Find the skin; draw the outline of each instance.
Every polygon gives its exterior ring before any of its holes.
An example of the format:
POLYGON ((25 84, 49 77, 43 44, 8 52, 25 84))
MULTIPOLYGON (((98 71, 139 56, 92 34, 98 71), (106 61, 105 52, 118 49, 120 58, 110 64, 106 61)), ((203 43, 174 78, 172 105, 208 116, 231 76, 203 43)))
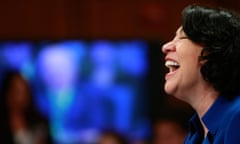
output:
POLYGON ((7 93, 8 96, 7 99, 9 114, 11 122, 10 121, 11 125, 13 131, 16 132, 20 130, 25 129, 27 126, 25 119, 23 116, 24 111, 25 111, 29 104, 29 99, 30 97, 29 92, 26 81, 18 75, 14 75, 11 80, 10 83, 9 89, 7 93))
MULTIPOLYGON (((199 61, 199 57, 203 48, 203 46, 197 44, 188 39, 181 26, 177 30, 174 39, 162 46, 162 51, 165 55, 165 61, 171 60, 176 62, 181 66, 177 70, 167 73, 165 77, 166 82, 164 88, 167 94, 171 95, 179 99, 188 103, 195 109, 199 116, 201 118, 218 97, 219 93, 206 81, 203 78, 200 71, 201 67, 204 63, 204 61, 199 61)), ((207 129, 203 122, 202 124, 204 128, 205 134, 207 134, 207 129)))
MULTIPOLYGON (((30 92, 30 88, 27 80, 25 79, 20 75, 16 74, 12 75, 9 81, 9 85, 7 85, 6 94, 6 104, 8 112, 10 130, 14 137, 17 133, 22 132, 27 132, 32 129, 31 128, 26 117, 24 113, 30 108, 31 96, 30 92)), ((42 144, 46 143, 47 139, 46 133, 40 129, 39 130, 36 134, 36 136, 34 132, 34 143, 38 144, 42 144)), ((34 126, 38 127, 38 124, 34 126)), ((27 141, 30 139, 26 139, 27 141)))
POLYGON ((199 62, 198 57, 199 57, 202 50, 202 47, 194 43, 187 38, 183 31, 181 27, 177 30, 175 38, 173 40, 167 43, 162 47, 162 51, 166 54, 165 60, 171 60, 177 62, 180 66, 176 71, 167 73, 165 77, 166 81, 165 86, 165 90, 168 94, 173 95, 178 98, 183 100, 187 100, 188 102, 189 97, 188 95, 194 94, 196 90, 195 90, 198 86, 203 81, 201 75, 200 71, 201 65, 199 62))
POLYGON ((29 99, 30 97, 28 88, 25 80, 20 77, 21 76, 15 75, 11 80, 10 86, 9 88, 7 102, 8 100, 8 106, 9 110, 13 113, 19 112, 20 113, 26 110, 27 107, 29 103, 29 99))

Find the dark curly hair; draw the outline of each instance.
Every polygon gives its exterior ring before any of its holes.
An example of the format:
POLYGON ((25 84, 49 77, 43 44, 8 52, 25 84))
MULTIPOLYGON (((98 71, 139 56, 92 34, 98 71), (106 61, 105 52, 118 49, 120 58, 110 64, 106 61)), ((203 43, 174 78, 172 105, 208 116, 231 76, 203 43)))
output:
POLYGON ((190 5, 185 8, 182 13, 183 19, 182 23, 183 29, 189 39, 198 44, 202 45, 203 49, 199 58, 200 61, 206 61, 201 69, 201 73, 204 79, 210 83, 223 96, 227 98, 233 98, 240 94, 240 65, 237 63, 240 62, 240 19, 237 13, 226 9, 220 8, 207 7, 194 5, 190 5))

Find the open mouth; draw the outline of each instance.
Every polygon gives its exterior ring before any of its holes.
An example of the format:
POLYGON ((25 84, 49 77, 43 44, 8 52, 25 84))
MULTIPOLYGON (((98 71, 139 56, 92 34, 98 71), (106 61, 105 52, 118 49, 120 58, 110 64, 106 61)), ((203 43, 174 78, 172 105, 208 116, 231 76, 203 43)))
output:
POLYGON ((169 60, 165 62, 165 66, 168 67, 170 73, 174 72, 180 67, 179 63, 178 63, 175 61, 169 60))

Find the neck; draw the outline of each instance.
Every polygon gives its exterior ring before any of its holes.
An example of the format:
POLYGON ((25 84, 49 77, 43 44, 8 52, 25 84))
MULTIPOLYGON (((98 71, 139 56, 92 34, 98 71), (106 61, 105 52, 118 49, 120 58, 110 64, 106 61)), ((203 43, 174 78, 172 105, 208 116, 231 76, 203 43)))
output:
POLYGON ((217 92, 213 87, 209 87, 203 87, 203 89, 200 89, 194 93, 196 94, 190 98, 192 98, 189 102, 190 105, 194 108, 198 115, 202 124, 204 131, 204 136, 206 136, 208 131, 208 129, 203 122, 201 118, 204 116, 204 115, 209 109, 218 97, 219 96, 219 92, 217 92))
POLYGON ((194 97, 195 99, 190 103, 191 105, 195 110, 200 118, 202 118, 204 114, 205 114, 215 101, 219 95, 219 93, 214 90, 210 90, 212 91, 206 91, 200 95, 195 95, 194 97))

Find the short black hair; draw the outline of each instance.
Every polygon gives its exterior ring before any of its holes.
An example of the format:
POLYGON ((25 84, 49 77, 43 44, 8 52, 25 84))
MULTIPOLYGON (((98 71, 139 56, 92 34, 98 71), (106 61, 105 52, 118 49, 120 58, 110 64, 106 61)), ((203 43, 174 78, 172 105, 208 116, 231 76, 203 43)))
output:
POLYGON ((203 49, 199 58, 199 60, 206 61, 201 68, 201 73, 204 79, 207 81, 223 96, 230 99, 235 97, 240 94, 240 65, 238 64, 240 61, 240 20, 239 16, 236 12, 222 8, 218 7, 210 7, 195 5, 190 5, 185 8, 182 13, 183 18, 182 24, 183 30, 189 39, 194 42, 203 46, 203 49))

